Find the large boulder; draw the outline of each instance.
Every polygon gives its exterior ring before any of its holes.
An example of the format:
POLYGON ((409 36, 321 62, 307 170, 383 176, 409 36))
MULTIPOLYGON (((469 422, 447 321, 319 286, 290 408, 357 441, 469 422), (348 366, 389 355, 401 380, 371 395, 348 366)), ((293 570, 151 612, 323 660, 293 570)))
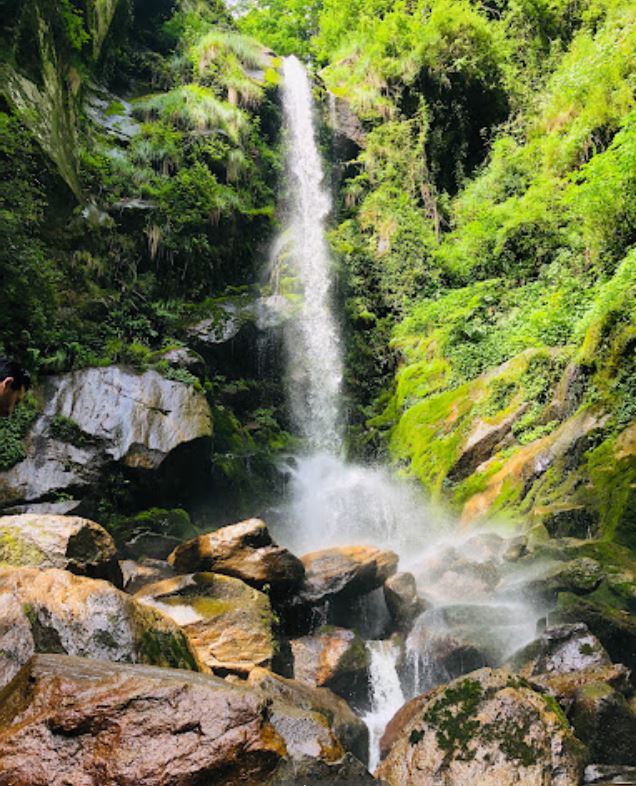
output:
POLYGON ((365 723, 352 711, 347 702, 327 688, 312 687, 297 680, 288 679, 263 668, 254 668, 250 674, 246 683, 257 688, 273 699, 283 702, 309 712, 317 713, 325 717, 331 729, 346 751, 350 752, 363 763, 368 760, 369 731, 365 723))
POLYGON ((156 611, 142 605, 107 582, 76 576, 64 570, 23 568, 0 571, 0 686, 5 685, 34 653, 54 653, 74 655, 116 662, 141 663, 195 670, 201 668, 185 634, 172 621, 156 611))
POLYGON ((190 540, 178 546, 169 557, 169 561, 179 573, 204 572, 213 572, 238 578, 255 587, 261 589, 267 585, 273 595, 280 595, 299 585, 303 579, 305 572, 302 562, 288 551, 274 543, 264 522, 258 519, 250 519, 190 540))
POLYGON ((127 784, 138 786, 199 786, 203 784, 282 786, 368 786, 377 784, 360 762, 345 754, 322 716, 269 698, 263 692, 210 676, 168 669, 115 664, 61 656, 39 656, 32 659, 0 695, 0 783, 15 786, 121 786, 127 784))
POLYGON ((75 516, 25 514, 0 517, 0 566, 54 568, 65 569, 77 574, 108 579, 121 586, 122 577, 116 558, 116 546, 111 536, 104 528, 92 521, 75 516))
POLYGON ((313 635, 299 638, 291 641, 294 666, 294 678, 308 685, 319 687, 327 687, 351 703, 355 703, 366 696, 368 689, 368 672, 370 657, 363 640, 353 631, 341 628, 329 627, 319 630, 313 635))
POLYGON ((462 786, 472 783, 482 786, 535 786, 546 783, 556 786, 579 786, 585 761, 585 748, 573 734, 567 721, 556 705, 522 684, 506 671, 482 669, 436 689, 412 712, 405 714, 402 727, 393 730, 394 742, 375 775, 392 786, 426 786, 442 782, 447 786, 462 786))
POLYGON ((27 437, 27 457, 11 469, 0 474, 0 507, 16 506, 29 507, 61 493, 83 498, 94 485, 99 483, 109 465, 117 464, 134 476, 148 478, 158 473, 166 478, 177 473, 176 468, 194 458, 204 463, 212 433, 211 413, 205 396, 186 384, 166 379, 153 370, 138 374, 118 366, 90 368, 48 379, 43 392, 46 404, 27 437))
POLYGON ((317 602, 336 597, 353 597, 366 594, 382 586, 387 579, 396 572, 399 557, 393 552, 366 546, 347 546, 325 549, 307 554, 301 558, 307 572, 301 594, 305 599, 317 602))
POLYGON ((256 666, 271 667, 278 645, 273 630, 274 620, 268 596, 235 578, 209 573, 197 573, 170 578, 144 587, 134 596, 140 603, 158 609, 183 628, 202 662, 215 673, 223 676, 229 673, 246 675, 256 666))

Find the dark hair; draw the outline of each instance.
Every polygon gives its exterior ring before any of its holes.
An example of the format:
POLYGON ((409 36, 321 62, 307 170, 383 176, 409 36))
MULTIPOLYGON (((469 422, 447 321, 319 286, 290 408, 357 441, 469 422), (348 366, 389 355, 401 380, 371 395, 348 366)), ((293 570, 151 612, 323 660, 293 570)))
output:
POLYGON ((29 373, 16 361, 0 355, 0 381, 10 377, 14 378, 10 388, 17 390, 21 388, 28 390, 31 384, 31 378, 29 373))

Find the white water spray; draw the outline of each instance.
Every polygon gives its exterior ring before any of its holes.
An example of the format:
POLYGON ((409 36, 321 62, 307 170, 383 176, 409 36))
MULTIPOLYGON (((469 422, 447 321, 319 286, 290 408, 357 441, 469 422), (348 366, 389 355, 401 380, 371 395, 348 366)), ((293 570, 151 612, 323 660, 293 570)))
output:
POLYGON ((369 641, 367 645, 370 655, 369 677, 371 692, 371 709, 363 718, 369 729, 369 770, 373 773, 379 762, 379 743, 386 726, 400 707, 404 704, 406 700, 402 690, 396 666, 399 650, 390 640, 369 641))

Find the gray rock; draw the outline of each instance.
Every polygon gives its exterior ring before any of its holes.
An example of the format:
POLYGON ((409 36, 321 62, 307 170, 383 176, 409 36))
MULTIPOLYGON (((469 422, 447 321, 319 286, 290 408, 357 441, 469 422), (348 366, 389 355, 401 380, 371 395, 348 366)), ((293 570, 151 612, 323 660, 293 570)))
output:
POLYGON ((589 630, 584 623, 547 628, 539 638, 513 655, 510 661, 510 667, 528 677, 544 674, 561 674, 611 665, 611 659, 600 642, 589 630))
POLYGON ((383 586, 385 600, 390 614, 397 628, 403 631, 408 630, 417 616, 425 609, 426 603, 418 596, 416 582, 414 576, 409 573, 397 573, 386 580, 383 586))
POLYGON ((622 694, 605 683, 597 682, 582 686, 576 693, 572 709, 569 716, 576 735, 580 739, 588 746, 591 760, 603 764, 636 765, 636 715, 622 694))
POLYGON ((153 370, 139 375, 117 366, 87 369, 51 378, 44 387, 46 406, 27 437, 27 458, 0 476, 0 508, 22 503, 36 503, 56 493, 73 491, 75 496, 83 496, 98 483, 109 464, 117 464, 148 476, 160 469, 165 459, 179 449, 181 460, 186 447, 203 454, 202 445, 209 442, 212 434, 211 414, 205 397, 187 385, 165 379, 153 370), (73 434, 71 442, 59 434, 60 417, 73 434))

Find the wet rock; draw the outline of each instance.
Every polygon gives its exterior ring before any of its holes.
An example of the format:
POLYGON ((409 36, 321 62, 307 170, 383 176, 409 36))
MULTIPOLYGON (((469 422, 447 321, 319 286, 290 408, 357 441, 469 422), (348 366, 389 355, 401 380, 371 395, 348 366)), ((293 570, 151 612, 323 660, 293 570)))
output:
POLYGON ((590 596, 580 597, 570 593, 564 592, 559 594, 557 608, 550 618, 556 623, 583 622, 600 641, 613 661, 617 663, 624 663, 633 673, 636 668, 636 621, 628 610, 619 609, 590 596))
MULTIPOLYGON (((45 385, 44 394, 46 402, 43 412, 35 422, 27 438, 27 457, 13 468, 0 474, 0 508, 22 503, 35 503, 56 493, 72 491, 77 498, 85 497, 103 478, 109 467, 117 464, 135 478, 161 477, 163 483, 180 474, 177 469, 191 461, 205 468, 212 430, 210 409, 204 396, 189 386, 164 378, 154 371, 137 374, 116 366, 101 368, 91 368, 50 378, 45 385)), ((181 485, 190 481, 191 472, 178 478, 181 485)))
POLYGON ((177 572, 205 571, 218 573, 238 578, 255 587, 263 588, 266 584, 274 595, 286 592, 300 584, 305 572, 302 562, 288 551, 273 542, 264 522, 258 519, 250 519, 234 525, 227 526, 179 545, 169 557, 169 561, 177 572))
POLYGON ((0 570, 0 686, 5 685, 33 653, 54 653, 74 655, 116 662, 143 663, 197 670, 199 662, 185 635, 171 620, 151 609, 145 607, 107 582, 77 576, 59 569, 44 570, 23 568, 0 570))
POLYGON ((65 569, 77 574, 107 579, 118 585, 122 586, 122 576, 116 560, 116 546, 110 534, 98 524, 87 519, 74 516, 25 514, 0 517, 0 566, 54 568, 65 569))
POLYGON ((369 654, 361 638, 351 630, 339 628, 326 628, 318 631, 313 635, 296 639, 291 642, 294 664, 294 678, 306 684, 317 687, 328 687, 350 703, 358 701, 368 693, 368 680, 369 654))
POLYGON ((271 667, 277 643, 273 632, 274 621, 268 597, 240 580, 231 577, 209 573, 197 573, 176 577, 143 587, 135 596, 136 600, 160 611, 182 627, 202 662, 221 677, 229 673, 246 675, 256 666, 271 667))
POLYGON ((347 702, 328 689, 313 687, 292 679, 287 679, 262 668, 255 668, 250 673, 246 684, 256 687, 270 697, 309 712, 317 713, 325 717, 331 729, 346 751, 350 752, 362 762, 366 762, 368 758, 369 732, 364 722, 354 714, 347 702))
POLYGON ((350 754, 346 754, 341 760, 329 764, 315 759, 305 758, 299 761, 285 761, 280 764, 271 782, 271 786, 384 786, 369 773, 364 765, 350 754))
POLYGON ((145 531, 138 534, 124 544, 124 551, 127 556, 134 560, 138 560, 142 558, 147 558, 157 560, 167 560, 168 556, 182 543, 179 538, 165 534, 145 531))
POLYGON ((537 511, 541 516, 542 522, 548 533, 552 538, 572 537, 586 539, 597 533, 598 529, 598 514, 581 505, 562 505, 541 509, 537 511))
POLYGON ((116 786, 125 784, 198 786, 203 783, 244 784, 267 783, 286 752, 286 744, 271 724, 266 698, 209 676, 173 670, 115 664, 56 656, 39 656, 24 668, 4 693, 0 718, 0 783, 15 786, 116 786))
POLYGON ((330 123, 333 131, 354 143, 357 147, 362 148, 366 147, 366 132, 361 121, 351 108, 347 101, 330 93, 330 99, 332 110, 330 118, 330 123))
POLYGON ((380 587, 397 570, 398 556, 392 552, 365 546, 350 546, 331 548, 310 553, 301 558, 307 572, 301 594, 304 599, 316 602, 335 597, 350 597, 366 594, 380 587))
POLYGON ((597 784, 600 786, 607 786, 610 784, 620 784, 629 785, 636 784, 636 767, 623 766, 619 765, 608 765, 592 764, 585 767, 583 784, 597 784))
POLYGON ((417 595, 417 588, 414 576, 409 573, 397 573, 386 580, 383 586, 385 601, 396 628, 403 631, 408 630, 417 616, 425 609, 426 603, 417 595))
POLYGON ((528 683, 535 689, 556 699, 565 712, 570 712, 578 691, 590 684, 602 683, 616 690, 621 693, 626 694, 631 690, 629 669, 621 664, 611 664, 611 665, 585 669, 565 673, 539 674, 527 678, 528 683))
POLYGON ((553 708, 541 695, 520 684, 508 672, 483 669, 432 691, 413 714, 404 713, 402 727, 393 729, 394 741, 376 773, 376 777, 386 780, 390 786, 423 786, 442 781, 447 786, 462 786, 472 783, 482 786, 499 786, 512 783, 528 786, 548 782, 555 786, 579 786, 585 759, 585 748, 574 736, 564 716, 553 708))
POLYGON ((584 623, 547 628, 539 638, 511 657, 510 668, 528 678, 542 674, 560 674, 611 665, 611 659, 598 639, 592 635, 584 623))
POLYGON ((405 727, 409 725, 413 720, 419 718, 431 695, 431 690, 410 700, 400 708, 387 725, 381 738, 379 743, 380 753, 380 760, 385 759, 393 746, 399 739, 405 727))
POLYGON ((622 694, 603 682, 592 682, 583 686, 576 692, 572 709, 569 716, 576 735, 580 739, 589 747, 590 760, 603 764, 615 764, 636 765, 636 715, 622 694))
POLYGON ((503 560, 510 562, 516 562, 524 556, 528 551, 528 539, 524 536, 519 536, 508 541, 507 547, 502 556, 503 560))
POLYGON ((165 561, 149 559, 144 559, 139 562, 132 560, 123 560, 119 562, 123 577, 123 590, 130 594, 134 594, 143 587, 163 580, 174 576, 174 572, 171 566, 165 561))
POLYGON ((605 577, 605 572, 598 561, 588 558, 582 558, 553 564, 546 568, 542 575, 526 583, 524 589, 526 594, 545 602, 554 603, 559 592, 571 592, 577 594, 586 594, 595 590, 605 577))

